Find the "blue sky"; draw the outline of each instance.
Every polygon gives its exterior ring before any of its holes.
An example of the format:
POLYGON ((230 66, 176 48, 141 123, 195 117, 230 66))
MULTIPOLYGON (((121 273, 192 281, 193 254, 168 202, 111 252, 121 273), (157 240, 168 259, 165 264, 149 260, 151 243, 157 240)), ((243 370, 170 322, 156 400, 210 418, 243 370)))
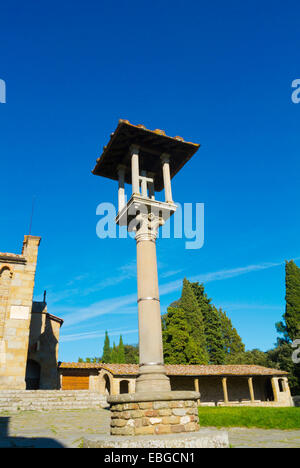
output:
POLYGON ((267 350, 276 340, 274 324, 284 313, 284 260, 300 257, 299 182, 299 130, 300 106, 291 101, 291 82, 299 77, 300 7, 297 1, 226 1, 125 1, 11 1, 1 5, 0 54, 0 76, 7 84, 7 104, 0 104, 1 211, 0 251, 18 252, 21 248, 23 236, 28 232, 32 199, 37 197, 32 234, 42 236, 34 297, 39 300, 46 288, 49 312, 65 319, 61 334, 60 359, 67 361, 101 354, 105 329, 116 342, 121 332, 126 343, 137 343, 135 243, 132 239, 98 239, 96 235, 96 206, 103 201, 117 202, 117 183, 93 176, 90 171, 121 117, 151 129, 163 128, 169 136, 181 135, 187 140, 203 144, 201 149, 173 180, 173 194, 176 202, 205 203, 205 244, 201 250, 185 250, 185 239, 160 239, 157 245, 162 311, 179 296, 183 276, 204 282, 208 293, 215 303, 227 311, 249 349, 256 347, 267 350))

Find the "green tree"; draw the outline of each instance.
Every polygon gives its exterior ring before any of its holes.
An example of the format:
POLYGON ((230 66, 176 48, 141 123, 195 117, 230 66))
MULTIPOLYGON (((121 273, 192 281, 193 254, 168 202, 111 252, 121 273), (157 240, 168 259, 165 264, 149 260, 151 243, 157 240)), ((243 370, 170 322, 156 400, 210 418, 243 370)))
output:
POLYGON ((111 361, 111 353, 110 342, 107 330, 105 333, 105 338, 103 350, 102 361, 104 363, 110 363, 111 361))
POLYGON ((276 368, 288 372, 289 383, 292 395, 300 395, 300 364, 294 364, 291 357, 292 357, 293 349, 291 343, 281 342, 277 347, 267 352, 270 363, 270 367, 276 368))
POLYGON ((293 260, 286 262, 285 267, 286 304, 285 313, 283 316, 283 320, 275 325, 278 333, 281 335, 277 340, 277 345, 275 349, 269 351, 268 354, 272 362, 272 366, 284 370, 289 373, 289 381, 292 394, 295 395, 300 393, 300 364, 297 364, 292 361, 292 355, 294 350, 291 345, 293 341, 300 338, 300 269, 293 260))
POLYGON ((186 348, 190 340, 188 326, 183 308, 178 307, 169 307, 167 313, 164 317, 163 342, 165 364, 189 364, 186 348))
POLYGON ((139 360, 139 350, 138 345, 126 345, 125 343, 124 347, 125 357, 125 363, 130 364, 138 364, 139 360))
POLYGON ((199 308, 202 313, 204 324, 204 330, 206 341, 206 345, 209 356, 209 360, 210 364, 220 365, 225 363, 225 347, 220 314, 214 305, 211 304, 211 299, 209 299, 204 289, 204 285, 197 282, 195 283, 190 283, 198 303, 199 308))
POLYGON ((285 270, 286 274, 285 278, 286 290, 286 308, 284 316, 285 324, 285 328, 288 336, 291 341, 293 341, 296 339, 300 339, 300 269, 293 260, 287 263, 286 261, 285 270))
POLYGON ((111 353, 111 361, 109 362, 113 363, 117 363, 119 362, 119 358, 118 349, 115 344, 116 343, 113 343, 113 347, 111 353))
POLYGON ((193 360, 195 364, 208 364, 209 360, 209 357, 206 345, 205 329, 203 316, 192 287, 191 283, 185 278, 183 281, 183 285, 182 294, 179 302, 179 306, 183 311, 187 323, 190 340, 189 348, 194 350, 194 342, 197 348, 197 356, 192 352, 193 360))
POLYGON ((245 352, 245 346, 242 341, 242 340, 237 331, 233 326, 231 320, 227 317, 226 313, 219 309, 219 312, 221 320, 221 326, 223 338, 223 342, 225 351, 225 364, 230 364, 239 359, 243 359, 243 355, 245 352))
POLYGON ((121 334, 120 337, 118 348, 118 363, 125 363, 125 351, 122 336, 121 334))

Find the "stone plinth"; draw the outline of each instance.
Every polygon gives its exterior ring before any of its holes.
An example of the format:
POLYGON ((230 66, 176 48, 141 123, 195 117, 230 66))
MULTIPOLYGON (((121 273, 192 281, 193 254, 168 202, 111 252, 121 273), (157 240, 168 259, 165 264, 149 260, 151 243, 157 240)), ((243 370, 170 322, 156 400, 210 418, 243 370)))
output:
POLYGON ((169 392, 144 392, 132 394, 124 394, 111 396, 107 399, 110 404, 111 416, 111 435, 118 436, 157 435, 161 434, 184 433, 199 431, 197 400, 201 397, 199 393, 190 391, 171 391, 169 392))
POLYGON ((178 449, 183 448, 229 448, 229 443, 228 432, 221 430, 201 429, 200 431, 191 433, 175 434, 171 434, 156 436, 155 435, 120 437, 116 436, 94 435, 90 435, 83 438, 83 448, 144 448, 148 449, 155 448, 174 448, 178 449))

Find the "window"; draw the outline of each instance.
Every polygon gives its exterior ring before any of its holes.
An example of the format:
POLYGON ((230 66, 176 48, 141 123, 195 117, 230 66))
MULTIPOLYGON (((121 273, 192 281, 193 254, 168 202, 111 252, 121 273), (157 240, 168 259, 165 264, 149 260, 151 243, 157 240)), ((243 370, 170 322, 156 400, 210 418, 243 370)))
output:
POLYGON ((129 382, 126 380, 124 380, 120 382, 120 394, 129 393, 129 382))
POLYGON ((279 379, 278 381, 279 389, 280 392, 284 392, 285 391, 284 386, 284 381, 283 379, 279 379))

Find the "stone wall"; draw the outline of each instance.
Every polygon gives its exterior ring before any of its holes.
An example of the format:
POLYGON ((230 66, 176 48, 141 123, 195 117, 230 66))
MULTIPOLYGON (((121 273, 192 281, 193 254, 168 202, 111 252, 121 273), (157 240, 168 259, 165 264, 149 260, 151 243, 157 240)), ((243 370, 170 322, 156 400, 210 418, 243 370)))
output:
POLYGON ((111 435, 139 435, 162 434, 190 432, 199 431, 197 402, 194 400, 177 400, 173 401, 153 401, 129 403, 121 403, 115 404, 111 403, 111 435))
POLYGON ((0 254, 0 347, 0 389, 26 389, 25 377, 29 336, 29 330, 34 284, 35 275, 38 251, 38 247, 40 243, 40 238, 32 236, 25 236, 21 255, 5 254, 0 254))

